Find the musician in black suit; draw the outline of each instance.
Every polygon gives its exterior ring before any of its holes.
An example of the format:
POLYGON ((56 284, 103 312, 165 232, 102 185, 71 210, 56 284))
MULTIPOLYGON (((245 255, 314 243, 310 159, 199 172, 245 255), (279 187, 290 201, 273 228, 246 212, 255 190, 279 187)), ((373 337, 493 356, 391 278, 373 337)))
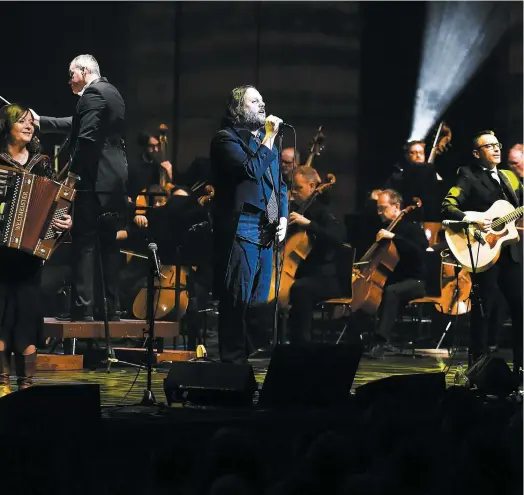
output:
MULTIPOLYGON (((476 159, 473 165, 458 168, 456 183, 449 191, 442 204, 442 213, 445 218, 449 219, 476 223, 483 230, 489 229, 492 220, 483 213, 491 207, 495 201, 502 199, 508 200, 515 208, 522 204, 522 186, 514 173, 508 170, 498 169, 501 159, 501 146, 493 131, 481 131, 473 138, 473 155, 476 159), (466 215, 464 211, 474 212, 466 215)), ((512 320, 513 346, 513 361, 515 374, 522 366, 523 299, 522 252, 521 243, 516 243, 502 248, 499 259, 491 268, 481 273, 477 273, 473 280, 473 288, 481 302, 485 317, 482 317, 478 300, 474 296, 472 303, 470 353, 474 361, 487 352, 487 343, 488 325, 496 324, 490 316, 493 311, 498 295, 497 287, 501 290, 508 304, 512 320)))
MULTIPOLYGON (((398 253, 399 260, 392 273, 388 276, 384 290, 379 310, 380 318, 375 337, 376 342, 371 351, 371 357, 383 359, 385 351, 394 352, 399 351, 391 343, 391 334, 397 318, 400 305, 424 296, 427 273, 425 258, 425 252, 428 246, 428 242, 420 223, 413 221, 413 217, 405 216, 398 222, 393 230, 382 229, 377 233, 376 240, 378 243, 384 239, 393 241, 398 253)), ((396 191, 391 189, 385 189, 377 193, 377 211, 382 221, 389 224, 401 214, 403 206, 402 196, 396 191)))
POLYGON ((305 231, 311 246, 311 250, 306 258, 299 264, 295 277, 295 281, 290 289, 289 340, 291 345, 301 345, 311 342, 311 330, 314 306, 324 300, 341 296, 341 283, 349 284, 348 280, 339 280, 340 273, 337 268, 340 249, 345 237, 344 227, 340 223, 324 204, 317 199, 310 200, 320 182, 320 177, 314 168, 306 166, 301 166, 295 169, 293 181, 292 202, 294 206, 289 218, 289 226, 288 238, 301 230, 305 231), (310 204, 301 215, 300 212, 306 204, 310 204))
POLYGON ((210 147, 210 156, 215 194, 212 206, 213 214, 215 268, 214 275, 214 292, 219 300, 219 317, 218 328, 220 357, 223 362, 241 364, 246 362, 249 347, 254 350, 261 346, 254 343, 247 332, 246 321, 247 311, 258 305, 264 305, 268 299, 272 269, 273 245, 276 236, 281 243, 285 237, 288 210, 287 189, 281 175, 275 138, 282 120, 272 115, 266 117, 265 104, 256 87, 246 85, 233 89, 229 95, 222 127, 213 138, 210 147))
POLYGON ((125 226, 126 206, 126 186, 128 169, 123 140, 125 109, 124 100, 116 88, 100 75, 99 65, 92 55, 78 55, 69 65, 69 80, 73 93, 81 96, 72 117, 57 118, 34 115, 40 122, 41 131, 45 133, 60 133, 69 134, 70 144, 70 161, 68 181, 72 183, 76 180, 77 195, 74 204, 73 217, 74 221, 72 250, 74 263, 72 270, 71 319, 77 321, 94 321, 94 274, 98 269, 95 263, 95 249, 99 238, 100 244, 100 254, 105 284, 109 321, 119 321, 119 299, 118 289, 119 251, 116 236, 118 228, 125 226))

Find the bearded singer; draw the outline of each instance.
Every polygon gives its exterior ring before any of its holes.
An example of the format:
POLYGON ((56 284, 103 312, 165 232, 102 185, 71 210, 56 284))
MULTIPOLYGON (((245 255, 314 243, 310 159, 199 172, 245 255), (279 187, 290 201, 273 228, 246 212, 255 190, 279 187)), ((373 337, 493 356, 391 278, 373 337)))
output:
POLYGON ((282 120, 272 115, 266 117, 265 104, 261 95, 255 87, 247 85, 234 88, 228 96, 226 111, 221 128, 214 137, 210 146, 210 155, 215 193, 213 207, 214 251, 215 258, 214 291, 219 300, 219 312, 218 329, 220 358, 223 363, 245 364, 250 351, 259 346, 245 324, 247 313, 258 306, 267 304, 271 280, 274 243, 283 241, 286 233, 288 209, 287 189, 281 175, 278 153, 275 142, 282 120))

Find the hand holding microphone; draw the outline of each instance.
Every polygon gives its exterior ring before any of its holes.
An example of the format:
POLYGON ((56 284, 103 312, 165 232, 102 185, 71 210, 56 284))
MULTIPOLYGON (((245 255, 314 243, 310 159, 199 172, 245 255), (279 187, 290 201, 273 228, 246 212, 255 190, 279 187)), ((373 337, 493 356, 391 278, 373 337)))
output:
POLYGON ((265 129, 266 137, 273 139, 275 138, 278 133, 279 127, 283 121, 283 120, 273 115, 270 115, 266 118, 265 123, 265 129))

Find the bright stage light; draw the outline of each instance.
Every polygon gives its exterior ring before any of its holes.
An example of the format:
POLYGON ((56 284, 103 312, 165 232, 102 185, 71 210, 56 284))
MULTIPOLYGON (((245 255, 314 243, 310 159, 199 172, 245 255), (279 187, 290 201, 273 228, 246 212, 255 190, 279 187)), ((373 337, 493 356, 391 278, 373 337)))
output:
POLYGON ((482 63, 490 53, 510 23, 509 2, 429 2, 427 6, 426 27, 424 35, 423 49, 413 116, 413 120, 410 140, 423 140, 482 63))

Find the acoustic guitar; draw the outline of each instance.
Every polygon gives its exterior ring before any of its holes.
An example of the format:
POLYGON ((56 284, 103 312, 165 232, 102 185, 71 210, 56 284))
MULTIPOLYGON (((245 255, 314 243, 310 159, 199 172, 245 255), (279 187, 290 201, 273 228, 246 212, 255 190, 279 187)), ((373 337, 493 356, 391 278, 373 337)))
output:
MULTIPOLYGON (((472 272, 473 268, 467 241, 469 235, 476 272, 482 272, 487 270, 496 263, 500 255, 501 248, 507 244, 519 242, 519 235, 517 230, 516 221, 522 218, 524 210, 522 206, 515 209, 508 201, 498 200, 482 215, 488 218, 494 218, 488 232, 482 232, 479 227, 474 224, 465 227, 460 224, 446 227, 445 236, 448 246, 457 260, 467 271, 472 272)), ((468 215, 474 212, 464 212, 468 215)))

